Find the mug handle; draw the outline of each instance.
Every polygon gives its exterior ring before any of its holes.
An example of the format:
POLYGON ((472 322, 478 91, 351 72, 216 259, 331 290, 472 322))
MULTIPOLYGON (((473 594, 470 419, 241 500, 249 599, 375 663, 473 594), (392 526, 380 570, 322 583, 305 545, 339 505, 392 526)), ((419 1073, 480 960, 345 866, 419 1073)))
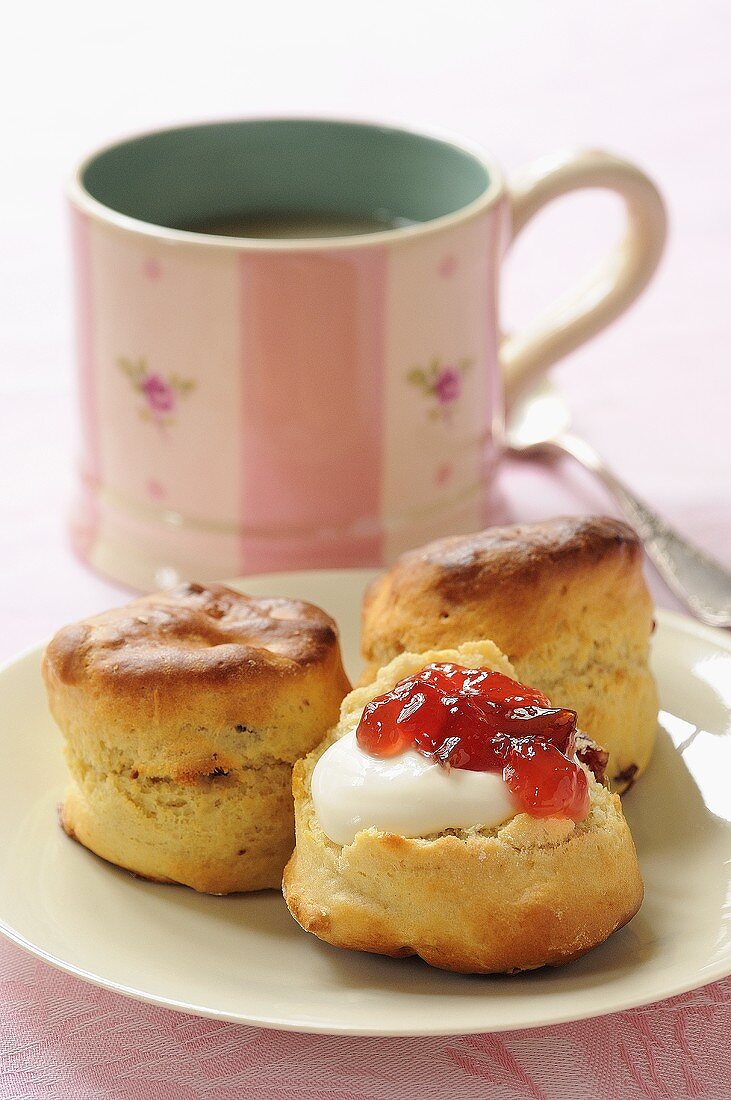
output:
POLYGON ((565 153, 541 158, 513 180, 508 187, 512 216, 512 242, 531 218, 546 204, 560 195, 583 188, 605 188, 616 192, 625 202, 627 225, 624 237, 605 262, 594 271, 582 286, 557 301, 550 311, 525 332, 503 337, 499 355, 504 377, 506 403, 509 408, 522 393, 534 386, 547 368, 601 330, 622 313, 642 291, 655 271, 662 253, 666 236, 667 222, 663 200, 653 182, 635 165, 608 152, 587 150, 565 153))

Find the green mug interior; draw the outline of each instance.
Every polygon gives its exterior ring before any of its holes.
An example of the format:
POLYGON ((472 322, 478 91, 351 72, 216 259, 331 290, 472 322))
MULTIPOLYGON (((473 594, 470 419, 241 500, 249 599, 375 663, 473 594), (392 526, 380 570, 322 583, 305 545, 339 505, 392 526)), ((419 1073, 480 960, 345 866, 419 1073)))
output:
POLYGON ((295 211, 302 215, 367 219, 375 217, 395 223, 426 222, 455 212, 480 198, 492 183, 487 167, 474 155, 448 142, 394 128, 368 124, 318 120, 246 120, 189 126, 151 133, 110 147, 91 158, 81 170, 81 185, 91 197, 120 214, 170 229, 185 229, 200 223, 231 219, 286 216, 295 211))

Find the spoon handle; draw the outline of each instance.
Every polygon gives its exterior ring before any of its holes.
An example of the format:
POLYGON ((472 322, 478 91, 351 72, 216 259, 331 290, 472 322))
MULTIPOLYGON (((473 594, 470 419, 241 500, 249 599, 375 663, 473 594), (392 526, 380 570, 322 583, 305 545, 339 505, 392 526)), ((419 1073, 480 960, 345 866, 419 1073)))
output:
POLYGON ((714 626, 731 627, 731 572, 684 538, 633 493, 609 468, 593 448, 583 440, 569 433, 560 433, 551 442, 555 448, 570 455, 598 476, 610 492, 642 540, 649 557, 668 586, 702 621, 714 626))

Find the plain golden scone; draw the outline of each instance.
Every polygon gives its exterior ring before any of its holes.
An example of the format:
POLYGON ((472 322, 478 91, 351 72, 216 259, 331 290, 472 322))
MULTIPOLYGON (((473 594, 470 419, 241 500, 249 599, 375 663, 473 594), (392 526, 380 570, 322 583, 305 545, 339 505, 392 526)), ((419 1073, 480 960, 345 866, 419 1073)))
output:
POLYGON ((337 719, 340 703, 350 686, 342 667, 337 630, 331 618, 317 607, 297 600, 249 598, 221 585, 186 584, 169 592, 153 595, 60 630, 45 651, 43 670, 51 712, 63 735, 71 782, 59 814, 65 831, 100 856, 145 878, 188 885, 199 891, 219 894, 280 886, 282 871, 294 844, 291 775, 293 763, 312 749, 337 719))
POLYGON ((355 727, 365 704, 399 681, 432 661, 449 661, 471 667, 489 667, 510 674, 510 665, 491 643, 465 645, 456 650, 401 655, 380 672, 374 684, 357 689, 344 701, 339 725, 317 749, 295 766, 293 781, 296 823, 296 848, 285 870, 283 889, 288 907, 302 928, 337 946, 392 956, 418 955, 437 968, 469 973, 511 972, 565 963, 586 953, 631 919, 641 905, 643 889, 634 845, 618 799, 588 773, 591 804, 589 816, 579 824, 563 818, 538 819, 522 813, 495 830, 453 830, 416 840, 367 828, 345 847, 333 843, 320 828, 310 796, 311 772, 329 744, 355 727))
POLYGON ((520 680, 545 692, 555 705, 576 710, 580 727, 609 752, 608 774, 617 790, 625 790, 648 765, 656 736, 658 703, 656 687, 648 663, 650 634, 653 628, 653 607, 642 573, 643 550, 637 535, 625 524, 609 517, 561 517, 540 523, 489 529, 476 534, 443 539, 405 554, 367 589, 362 612, 362 650, 368 665, 366 680, 398 653, 459 644, 472 639, 490 638, 508 655, 520 680))

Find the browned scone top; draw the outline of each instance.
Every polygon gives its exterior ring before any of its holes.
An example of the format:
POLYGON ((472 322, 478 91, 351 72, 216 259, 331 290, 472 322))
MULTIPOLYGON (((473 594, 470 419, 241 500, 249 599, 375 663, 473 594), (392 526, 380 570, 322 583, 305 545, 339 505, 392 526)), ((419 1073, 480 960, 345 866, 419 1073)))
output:
POLYGON ((469 640, 490 638, 507 654, 521 680, 546 692, 554 704, 578 710, 580 725, 610 751, 610 773, 623 786, 623 773, 639 774, 649 759, 656 727, 657 698, 648 666, 648 640, 653 626, 653 608, 642 574, 643 551, 636 533, 623 522, 604 516, 559 517, 534 524, 498 527, 469 535, 446 538, 402 555, 365 593, 362 618, 362 650, 368 665, 367 676, 402 652, 458 645, 469 640))
POLYGON ((339 704, 349 685, 342 666, 336 624, 324 611, 306 602, 279 598, 252 598, 219 584, 186 583, 173 590, 148 596, 59 630, 46 650, 43 667, 52 712, 63 732, 79 741, 100 733, 156 775, 183 774, 188 767, 205 766, 215 744, 215 767, 271 760, 293 761, 312 747, 310 714, 320 730, 323 712, 336 718, 339 704), (144 752, 135 742, 144 730, 158 732, 145 737, 144 752))
POLYGON ((252 598, 220 584, 186 583, 172 590, 147 596, 59 630, 48 647, 47 660, 62 683, 72 684, 93 679, 122 691, 128 686, 136 692, 163 676, 167 682, 184 677, 187 687, 208 683, 211 687, 241 676, 243 669, 248 678, 317 663, 330 653, 338 638, 334 621, 321 609, 302 601, 279 598, 252 598))
MULTIPOLYGON (((550 519, 539 523, 497 527, 473 534, 442 539, 402 555, 387 572, 370 584, 363 605, 362 652, 368 661, 381 666, 402 650, 419 651, 426 644, 453 644, 474 623, 481 630, 487 612, 500 632, 490 636, 512 661, 528 651, 562 622, 593 609, 584 581, 591 575, 591 597, 621 596, 616 587, 631 580, 635 593, 644 591, 641 573, 642 548, 636 533, 623 522, 607 517, 581 516, 550 519), (574 582, 579 575, 583 580, 580 606, 576 606, 574 582)), ((625 600, 621 598, 613 611, 610 603, 604 609, 614 617, 625 600)))

